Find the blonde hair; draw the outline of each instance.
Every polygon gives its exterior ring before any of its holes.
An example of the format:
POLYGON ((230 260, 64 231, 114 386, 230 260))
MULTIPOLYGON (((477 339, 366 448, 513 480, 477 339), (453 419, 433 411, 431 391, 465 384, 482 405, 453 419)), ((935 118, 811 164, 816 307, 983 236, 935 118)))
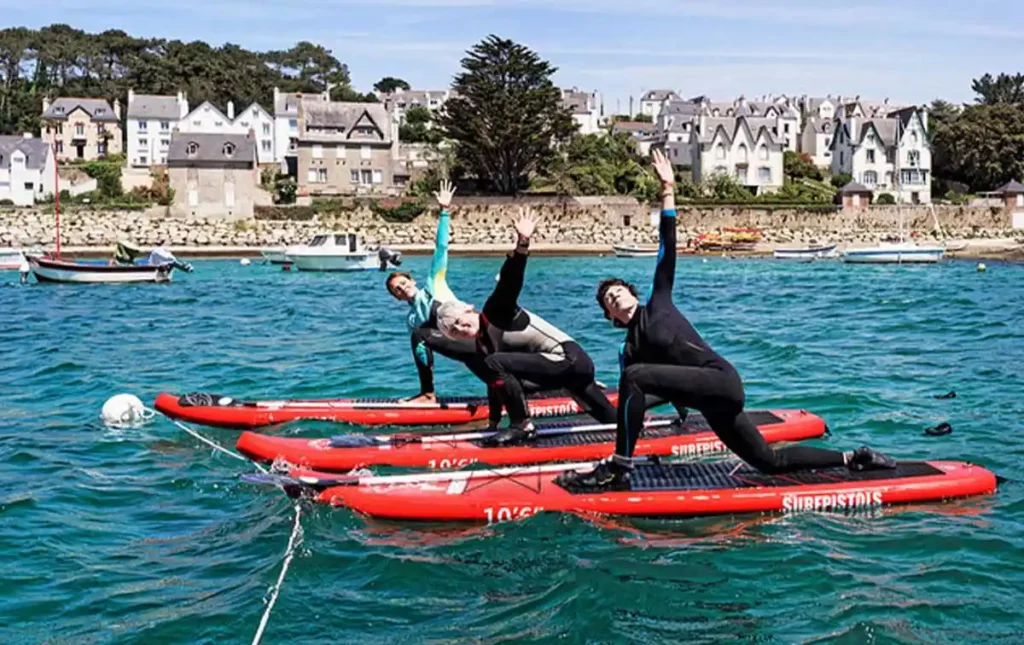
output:
POLYGON ((474 311, 473 306, 458 300, 452 300, 442 304, 438 309, 436 315, 438 330, 447 337, 451 337, 451 331, 459 317, 464 314, 474 311))

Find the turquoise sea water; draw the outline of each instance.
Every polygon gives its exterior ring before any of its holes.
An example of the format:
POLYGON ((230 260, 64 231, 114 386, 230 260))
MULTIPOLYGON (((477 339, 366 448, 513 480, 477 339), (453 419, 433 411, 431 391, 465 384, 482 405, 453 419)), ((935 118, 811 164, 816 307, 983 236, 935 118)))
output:
MULTIPOLYGON (((866 443, 899 457, 975 460, 1010 480, 996 496, 850 516, 813 514, 602 523, 551 514, 493 527, 421 526, 368 522, 338 508, 303 508, 302 540, 264 634, 264 643, 661 642, 1024 643, 1024 420, 1024 267, 993 263, 983 275, 970 262, 928 267, 875 267, 717 259, 680 259, 674 298, 714 348, 737 365, 748 387, 748 407, 804 407, 824 417, 835 434, 816 443, 847 449, 866 443), (945 420, 954 426, 952 435, 928 438, 922 430, 945 420), (935 399, 953 389, 955 399, 935 399)), ((251 643, 295 522, 293 503, 279 492, 238 482, 253 467, 212 450, 160 417, 141 429, 111 430, 97 423, 100 407, 113 394, 130 391, 150 405, 158 391, 206 391, 260 398, 413 394, 417 384, 403 327, 405 308, 384 293, 381 274, 301 274, 233 261, 200 261, 171 285, 115 286, 17 285, 17 274, 0 275, 0 483, 0 643, 251 643)), ((594 357, 602 381, 615 383, 617 332, 604 320, 592 294, 599 278, 619 274, 648 287, 653 259, 534 258, 522 302, 572 334, 594 357)), ((448 275, 457 295, 480 304, 492 286, 501 259, 454 259, 448 275)), ((472 376, 439 357, 437 382, 441 394, 477 393, 472 376)), ((330 424, 299 423, 282 431, 315 436, 344 431, 330 424)), ((237 433, 201 428, 202 434, 230 448, 237 433)), ((422 276, 429 259, 407 258, 404 268, 422 276)))

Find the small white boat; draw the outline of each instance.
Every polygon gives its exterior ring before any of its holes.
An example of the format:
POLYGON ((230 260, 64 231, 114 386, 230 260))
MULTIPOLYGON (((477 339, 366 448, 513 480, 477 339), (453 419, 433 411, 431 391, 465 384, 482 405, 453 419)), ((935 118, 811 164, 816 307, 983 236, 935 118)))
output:
POLYGON ((140 263, 106 260, 69 260, 41 255, 29 254, 27 258, 31 270, 38 282, 79 283, 155 283, 170 282, 175 268, 189 273, 193 270, 191 265, 179 261, 168 251, 159 248, 151 251, 147 257, 140 263))
POLYGON ((636 245, 619 245, 617 244, 612 246, 613 250, 618 257, 655 257, 658 253, 658 247, 643 247, 636 245))
POLYGON ((291 262, 285 252, 285 249, 281 248, 270 248, 266 249, 261 249, 261 254, 266 261, 272 264, 286 264, 291 262))
POLYGON ((837 257, 836 246, 834 243, 833 245, 792 249, 777 249, 773 251, 773 258, 778 259, 812 261, 816 259, 837 257))
POLYGON ((321 233, 314 235, 308 244, 290 247, 285 250, 286 262, 294 265, 299 271, 355 271, 386 270, 388 263, 397 266, 401 263, 401 254, 392 252, 385 248, 368 249, 363 247, 357 233, 321 233))
POLYGON ((842 255, 843 261, 847 263, 860 263, 931 264, 939 262, 945 254, 945 246, 925 246, 910 242, 902 242, 882 242, 878 246, 845 250, 842 255))
POLYGON ((0 270, 18 270, 27 259, 22 249, 17 249, 9 248, 7 249, 0 249, 0 270))

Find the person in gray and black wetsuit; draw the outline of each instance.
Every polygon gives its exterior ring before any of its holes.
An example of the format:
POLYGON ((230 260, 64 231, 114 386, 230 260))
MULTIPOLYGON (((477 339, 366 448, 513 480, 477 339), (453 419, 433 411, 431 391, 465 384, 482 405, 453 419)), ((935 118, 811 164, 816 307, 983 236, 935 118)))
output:
POLYGON ((595 381, 595 369, 592 360, 573 338, 539 316, 521 307, 518 299, 523 286, 531 236, 536 228, 530 213, 524 213, 516 226, 518 242, 502 267, 497 285, 479 314, 471 305, 456 301, 443 303, 437 312, 437 325, 442 334, 455 339, 474 339, 488 371, 488 386, 499 394, 500 404, 491 399, 490 424, 496 430, 503 404, 510 417, 510 426, 489 439, 489 445, 509 445, 532 437, 535 433, 529 414, 523 386, 524 379, 545 388, 563 388, 568 390, 586 412, 602 423, 614 423, 616 412, 595 381))

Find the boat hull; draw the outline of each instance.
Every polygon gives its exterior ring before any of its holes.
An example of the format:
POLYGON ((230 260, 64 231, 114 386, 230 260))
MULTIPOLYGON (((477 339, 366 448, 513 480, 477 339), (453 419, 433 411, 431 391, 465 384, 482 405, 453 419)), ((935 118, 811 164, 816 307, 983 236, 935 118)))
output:
POLYGON ((291 260, 282 249, 261 249, 261 254, 265 260, 273 264, 283 264, 290 263, 291 260))
POLYGON ((301 271, 319 271, 323 272, 332 271, 362 271, 379 270, 380 266, 379 261, 375 255, 366 254, 342 256, 318 255, 294 255, 289 253, 287 257, 295 268, 301 271))
POLYGON ((33 257, 28 258, 31 271, 39 282, 75 283, 146 283, 171 282, 174 265, 140 266, 85 264, 33 257))
POLYGON ((774 259, 801 260, 808 261, 822 258, 835 257, 836 244, 824 247, 818 247, 802 249, 776 249, 773 253, 774 259))
POLYGON ((843 255, 843 261, 847 263, 886 264, 933 264, 939 262, 943 256, 946 249, 940 248, 916 248, 880 249, 861 249, 847 250, 843 255))
POLYGON ((656 257, 658 253, 658 249, 656 248, 652 249, 633 246, 625 246, 613 245, 613 250, 616 256, 621 257, 629 257, 633 258, 642 257, 656 257))
POLYGON ((1 251, 0 252, 0 270, 18 270, 26 258, 22 251, 18 249, 6 249, 1 251))

